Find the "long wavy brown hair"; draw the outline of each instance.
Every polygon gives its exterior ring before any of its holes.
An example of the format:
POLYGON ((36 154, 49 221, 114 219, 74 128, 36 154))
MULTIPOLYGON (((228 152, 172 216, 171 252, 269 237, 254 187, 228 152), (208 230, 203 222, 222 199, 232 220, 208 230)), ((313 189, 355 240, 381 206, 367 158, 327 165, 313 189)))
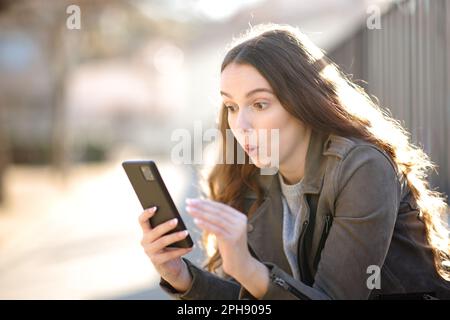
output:
MULTIPOLYGON (((251 65, 259 71, 269 83, 284 108, 292 115, 316 131, 347 137, 357 137, 374 144, 385 150, 406 177, 408 184, 417 203, 420 215, 425 223, 427 238, 433 250, 436 270, 445 280, 450 280, 449 258, 450 244, 447 228, 443 220, 447 213, 448 207, 442 194, 430 189, 427 179, 428 172, 435 167, 422 149, 411 143, 409 133, 360 87, 354 83, 316 46, 302 33, 296 28, 286 25, 264 24, 252 27, 240 37, 233 41, 225 56, 221 68, 221 72, 231 63, 251 65)), ((257 178, 260 169, 248 161, 248 154, 244 165, 235 160, 239 145, 234 137, 233 145, 235 158, 234 164, 217 163, 205 175, 208 198, 227 204, 249 216, 256 210, 263 201, 263 190, 257 178), (256 193, 257 199, 246 213, 244 210, 243 194, 250 190, 256 193)), ((217 123, 223 138, 230 128, 228 124, 228 109, 222 104, 217 123)), ((220 253, 216 249, 205 264, 208 270, 215 272, 221 265, 220 253)), ((227 152, 228 143, 220 143, 218 151, 223 160, 227 152)), ((205 246, 210 246, 211 237, 204 233, 203 240, 205 246)))

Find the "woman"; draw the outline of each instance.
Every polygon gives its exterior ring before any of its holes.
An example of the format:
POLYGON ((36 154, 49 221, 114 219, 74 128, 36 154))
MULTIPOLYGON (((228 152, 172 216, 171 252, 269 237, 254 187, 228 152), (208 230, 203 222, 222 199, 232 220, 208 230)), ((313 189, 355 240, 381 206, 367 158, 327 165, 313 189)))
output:
MULTIPOLYGON (((246 151, 246 163, 217 164, 208 177, 210 200, 188 199, 186 209, 195 218, 195 222, 207 235, 215 235, 217 251, 207 264, 207 271, 181 257, 191 249, 168 250, 166 246, 186 236, 182 233, 165 234, 174 228, 174 223, 168 222, 153 229, 146 222, 155 212, 149 208, 139 218, 144 233, 142 245, 161 276, 161 287, 176 298, 185 299, 369 299, 393 297, 397 294, 409 294, 409 298, 450 298, 449 241, 447 231, 441 220, 446 214, 447 206, 441 196, 427 187, 426 173, 431 164, 422 150, 409 143, 407 134, 397 122, 384 113, 359 87, 352 83, 302 34, 291 26, 261 25, 253 28, 235 43, 225 56, 221 70, 221 91, 223 102, 219 125, 224 137, 230 128, 239 146, 246 151), (264 158, 259 149, 270 150, 273 145, 277 146, 278 172, 274 175, 262 175, 260 170, 272 166, 273 153, 264 158), (277 129, 278 141, 258 137, 251 142, 252 133, 277 129)), ((222 144, 223 155, 229 146, 222 144)))

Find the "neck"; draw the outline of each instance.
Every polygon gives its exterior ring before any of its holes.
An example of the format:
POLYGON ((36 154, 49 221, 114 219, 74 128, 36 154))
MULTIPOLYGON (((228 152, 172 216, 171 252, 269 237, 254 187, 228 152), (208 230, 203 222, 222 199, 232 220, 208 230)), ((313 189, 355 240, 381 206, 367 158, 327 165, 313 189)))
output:
POLYGON ((284 163, 280 163, 279 171, 282 176, 285 183, 288 184, 295 184, 299 182, 303 178, 304 174, 306 160, 306 156, 308 149, 311 133, 311 129, 308 128, 305 133, 304 139, 302 139, 283 162, 284 163))

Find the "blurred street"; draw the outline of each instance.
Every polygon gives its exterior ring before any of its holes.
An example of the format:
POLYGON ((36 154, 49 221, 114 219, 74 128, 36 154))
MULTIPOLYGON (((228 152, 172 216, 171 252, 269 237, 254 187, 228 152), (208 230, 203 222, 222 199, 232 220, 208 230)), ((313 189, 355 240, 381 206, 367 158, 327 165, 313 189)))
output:
MULTIPOLYGON (((140 245, 141 230, 136 219, 142 210, 119 162, 96 165, 85 165, 73 168, 63 188, 54 174, 49 171, 25 166, 11 167, 7 176, 8 203, 0 210, 0 299, 166 299, 170 298, 158 286, 159 277, 140 245)), ((190 192, 194 197, 193 191, 186 188, 191 178, 189 169, 172 165, 167 161, 157 160, 161 173, 180 211, 183 211, 184 198, 190 192)), ((194 257, 200 256, 198 248, 187 256, 194 257)), ((194 230, 192 224, 188 223, 190 230, 194 230)))

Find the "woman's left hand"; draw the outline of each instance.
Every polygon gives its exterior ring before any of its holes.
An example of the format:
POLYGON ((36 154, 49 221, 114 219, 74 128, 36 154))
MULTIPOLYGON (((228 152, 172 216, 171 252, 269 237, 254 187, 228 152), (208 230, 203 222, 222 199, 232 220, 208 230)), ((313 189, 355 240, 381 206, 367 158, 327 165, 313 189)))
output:
POLYGON ((247 216, 239 211, 225 204, 211 200, 197 199, 186 199, 187 206, 186 209, 188 213, 192 215, 197 226, 204 231, 215 235, 222 260, 223 271, 236 279, 244 277, 243 272, 249 269, 253 257, 251 255, 248 249, 247 242, 247 216))

